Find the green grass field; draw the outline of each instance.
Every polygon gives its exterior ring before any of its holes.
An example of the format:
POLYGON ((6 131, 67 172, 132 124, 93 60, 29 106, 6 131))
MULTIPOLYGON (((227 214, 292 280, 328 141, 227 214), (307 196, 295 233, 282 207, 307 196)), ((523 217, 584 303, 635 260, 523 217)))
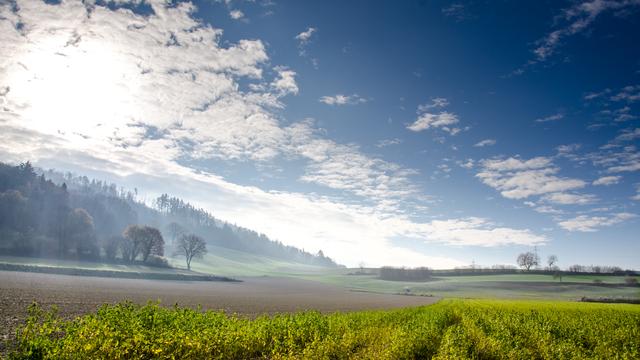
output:
POLYGON ((129 304, 102 307, 96 314, 83 316, 72 321, 62 321, 52 314, 33 306, 25 327, 19 333, 17 345, 9 359, 125 359, 129 358, 156 359, 498 359, 640 359, 640 307, 631 305, 562 303, 554 302, 467 300, 445 300, 435 305, 391 311, 369 311, 323 315, 316 312, 308 312, 247 319, 216 312, 203 312, 180 308, 167 309, 154 304, 141 307, 129 304))
POLYGON ((276 276, 293 277, 330 284, 357 291, 385 293, 405 293, 408 288, 410 294, 454 298, 485 298, 563 300, 575 301, 583 297, 596 298, 640 298, 640 287, 624 286, 625 276, 564 275, 561 282, 549 275, 519 273, 502 275, 446 276, 435 276, 431 281, 420 282, 387 281, 379 279, 374 275, 351 275, 356 269, 331 269, 261 256, 224 248, 210 246, 208 254, 204 258, 194 260, 191 271, 187 271, 184 262, 181 258, 168 258, 173 269, 136 265, 108 264, 89 262, 13 257, 0 257, 0 263, 115 271, 191 274, 206 274, 231 277, 256 276, 276 276))
POLYGON ((296 275, 308 279, 328 283, 358 291, 365 291, 387 293, 405 293, 407 288, 412 295, 429 295, 441 297, 472 298, 536 299, 561 300, 577 300, 583 297, 623 298, 640 298, 640 287, 624 286, 625 276, 602 276, 580 275, 564 276, 561 282, 548 275, 511 274, 504 275, 452 276, 435 276, 431 281, 421 282, 387 281, 379 279, 374 275, 346 275, 350 271, 342 270, 336 270, 323 273, 296 275), (601 281, 600 285, 593 282, 597 279, 601 281))
MULTIPOLYGON (((208 253, 201 259, 194 259, 192 266, 192 270, 199 272, 227 276, 258 276, 267 275, 292 276, 310 274, 320 274, 329 271, 327 268, 271 258, 220 247, 208 246, 208 253)), ((170 258, 171 266, 182 267, 186 266, 183 259, 179 258, 170 258)))
POLYGON ((191 273, 184 269, 177 269, 157 267, 151 267, 142 265, 120 264, 101 263, 96 262, 49 259, 24 257, 0 256, 0 263, 24 265, 70 268, 74 268, 92 270, 118 271, 131 272, 143 272, 166 273, 191 273))

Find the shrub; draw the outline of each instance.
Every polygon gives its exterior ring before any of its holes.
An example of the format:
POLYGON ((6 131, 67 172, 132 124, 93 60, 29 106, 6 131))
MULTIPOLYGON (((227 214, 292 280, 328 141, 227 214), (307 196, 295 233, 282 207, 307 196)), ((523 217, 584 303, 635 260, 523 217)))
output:
POLYGON ((170 268, 171 267, 168 262, 166 258, 155 255, 149 255, 149 256, 145 264, 146 265, 156 267, 170 268))
POLYGON ((628 276, 626 277, 625 278, 625 284, 629 285, 630 286, 634 286, 638 285, 638 279, 634 277, 628 276))

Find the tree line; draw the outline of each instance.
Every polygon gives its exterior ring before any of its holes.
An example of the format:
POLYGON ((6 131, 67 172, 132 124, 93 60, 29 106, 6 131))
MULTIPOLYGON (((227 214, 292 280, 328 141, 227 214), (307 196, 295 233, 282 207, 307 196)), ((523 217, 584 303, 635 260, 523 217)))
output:
POLYGON ((153 201, 152 207, 137 199, 137 189, 128 191, 113 184, 67 173, 63 174, 52 170, 38 173, 31 163, 27 162, 16 166, 0 163, 0 254, 11 255, 132 263, 137 262, 166 266, 165 255, 184 255, 189 269, 193 260, 206 252, 206 244, 235 249, 303 263, 327 266, 338 266, 321 252, 314 254, 269 239, 265 235, 218 220, 209 213, 177 198, 164 195, 153 201))

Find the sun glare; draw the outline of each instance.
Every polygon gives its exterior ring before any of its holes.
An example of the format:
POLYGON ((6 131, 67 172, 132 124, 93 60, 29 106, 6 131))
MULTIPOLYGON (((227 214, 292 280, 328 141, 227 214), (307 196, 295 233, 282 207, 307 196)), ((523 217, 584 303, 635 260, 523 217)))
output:
POLYGON ((26 107, 26 124, 42 132, 61 134, 70 138, 74 135, 85 137, 103 136, 111 133, 117 128, 136 119, 137 112, 132 103, 132 97, 136 87, 131 72, 135 70, 117 52, 112 46, 96 41, 83 41, 76 45, 67 44, 68 39, 57 37, 49 37, 31 45, 23 54, 11 76, 12 94, 17 101, 26 107))

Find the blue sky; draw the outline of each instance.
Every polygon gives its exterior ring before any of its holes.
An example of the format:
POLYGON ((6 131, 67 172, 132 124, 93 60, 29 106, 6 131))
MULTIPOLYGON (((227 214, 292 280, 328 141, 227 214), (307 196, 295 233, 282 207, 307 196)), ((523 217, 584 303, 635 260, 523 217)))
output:
POLYGON ((518 253, 536 247, 543 257, 556 253, 562 267, 574 264, 608 264, 639 269, 640 162, 638 117, 640 108, 640 1, 422 2, 359 2, 215 1, 166 3, 159 0, 96 3, 19 1, 0 4, 0 53, 9 55, 0 60, 0 155, 9 162, 32 160, 36 165, 74 171, 141 189, 145 199, 166 191, 205 207, 219 217, 262 232, 275 239, 313 251, 320 249, 344 264, 448 267, 475 264, 513 264, 518 253))

